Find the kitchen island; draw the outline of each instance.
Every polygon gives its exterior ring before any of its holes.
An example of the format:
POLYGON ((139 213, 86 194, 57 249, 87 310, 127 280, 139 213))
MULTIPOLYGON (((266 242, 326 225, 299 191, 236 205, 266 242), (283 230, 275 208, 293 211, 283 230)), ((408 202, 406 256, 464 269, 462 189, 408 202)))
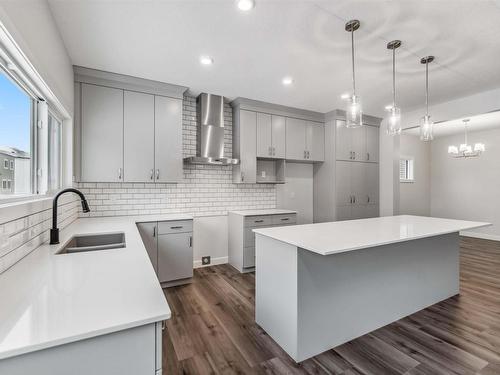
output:
POLYGON ((256 321, 295 361, 299 362, 356 338, 459 293, 459 231, 490 225, 487 223, 404 215, 398 216, 261 229, 255 229, 256 239, 256 321))

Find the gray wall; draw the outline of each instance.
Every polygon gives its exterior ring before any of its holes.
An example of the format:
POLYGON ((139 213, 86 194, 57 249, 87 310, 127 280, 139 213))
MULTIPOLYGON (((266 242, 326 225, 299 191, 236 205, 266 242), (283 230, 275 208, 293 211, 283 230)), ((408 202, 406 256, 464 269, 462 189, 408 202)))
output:
POLYGON ((400 152, 401 158, 414 158, 414 173, 415 181, 411 183, 400 183, 400 196, 399 213, 404 214, 430 216, 430 191, 431 187, 430 174, 431 159, 430 148, 430 143, 420 141, 419 136, 410 135, 406 134, 402 134, 400 138, 400 152))
POLYGON ((454 159, 447 155, 448 144, 458 144, 463 141, 463 134, 434 139, 431 146, 431 215, 438 217, 484 221, 493 223, 492 227, 476 229, 473 232, 482 236, 500 239, 500 128, 489 130, 469 133, 469 143, 480 142, 485 143, 486 151, 480 158, 462 159, 454 159))

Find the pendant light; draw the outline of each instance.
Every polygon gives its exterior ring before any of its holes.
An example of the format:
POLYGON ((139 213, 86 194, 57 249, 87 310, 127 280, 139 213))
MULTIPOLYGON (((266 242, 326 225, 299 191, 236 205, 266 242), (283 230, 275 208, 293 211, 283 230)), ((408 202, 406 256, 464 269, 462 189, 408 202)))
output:
POLYGON ((401 40, 393 40, 387 44, 387 49, 392 50, 392 86, 393 100, 391 108, 387 108, 390 114, 389 115, 387 126, 387 134, 394 136, 395 135, 399 135, 401 132, 401 109, 396 106, 396 84, 395 53, 396 49, 401 46, 401 40))
POLYGON ((423 141, 431 141, 433 138, 433 123, 430 118, 428 109, 429 107, 429 96, 428 73, 428 64, 434 60, 434 56, 425 56, 420 61, 421 64, 425 64, 426 70, 426 115, 421 119, 420 128, 420 139, 423 141))
POLYGON ((468 137, 467 126, 470 119, 463 119, 464 127, 464 142, 457 147, 456 145, 452 145, 448 147, 448 154, 455 158, 464 158, 479 157, 485 150, 485 145, 482 143, 475 143, 473 147, 468 144, 468 137))
POLYGON ((356 94, 355 73, 355 65, 354 42, 354 33, 360 26, 359 20, 352 20, 347 22, 345 26, 345 30, 351 34, 351 46, 352 68, 352 80, 353 90, 352 94, 346 98, 348 102, 346 108, 346 128, 356 128, 362 126, 362 111, 360 99, 356 94))

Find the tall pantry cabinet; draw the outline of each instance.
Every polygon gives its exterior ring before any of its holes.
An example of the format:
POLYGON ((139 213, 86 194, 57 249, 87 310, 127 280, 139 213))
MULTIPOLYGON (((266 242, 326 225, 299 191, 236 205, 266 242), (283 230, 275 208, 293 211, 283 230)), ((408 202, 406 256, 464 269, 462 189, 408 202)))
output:
POLYGON ((379 132, 381 119, 367 115, 363 115, 364 125, 358 128, 345 128, 345 111, 337 110, 326 115, 325 132, 325 162, 314 166, 314 221, 318 222, 366 218, 379 216, 379 132))

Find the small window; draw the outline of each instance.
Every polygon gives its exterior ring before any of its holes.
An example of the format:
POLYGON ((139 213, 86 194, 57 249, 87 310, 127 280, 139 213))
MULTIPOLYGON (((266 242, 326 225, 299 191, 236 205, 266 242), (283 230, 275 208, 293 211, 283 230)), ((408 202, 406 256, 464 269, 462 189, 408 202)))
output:
POLYGON ((400 159, 399 174, 400 172, 400 182, 414 182, 414 160, 409 158, 403 158, 405 159, 400 159))
POLYGON ((12 159, 10 162, 10 170, 14 170, 14 162, 12 159))
POLYGON ((7 189, 11 190, 12 186, 12 182, 11 180, 7 180, 7 189))
POLYGON ((51 112, 49 112, 48 121, 48 179, 49 177, 48 186, 48 191, 54 191, 61 188, 61 141, 62 137, 61 130, 61 121, 56 118, 51 112))
POLYGON ((2 182, 2 189, 5 190, 7 189, 7 180, 3 179, 2 182))
POLYGON ((8 171, 9 167, 9 161, 8 159, 4 159, 4 169, 7 169, 8 171))

